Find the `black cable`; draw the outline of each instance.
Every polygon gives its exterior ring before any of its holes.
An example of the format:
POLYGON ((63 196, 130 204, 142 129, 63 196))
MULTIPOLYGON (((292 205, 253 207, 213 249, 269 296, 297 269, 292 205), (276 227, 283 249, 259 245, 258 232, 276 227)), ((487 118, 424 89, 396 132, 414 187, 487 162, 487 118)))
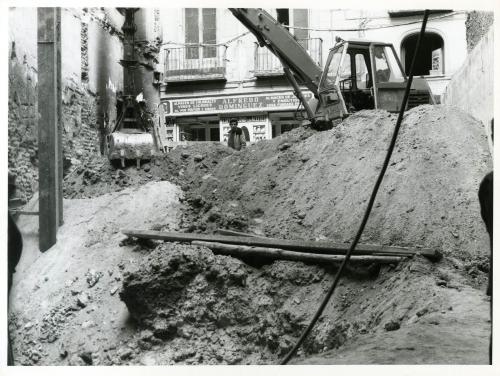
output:
POLYGON ((424 34, 429 13, 429 10, 426 9, 424 13, 421 30, 417 40, 416 47, 412 60, 408 79, 401 107, 393 134, 384 162, 383 166, 379 174, 371 195, 368 205, 365 211, 364 216, 357 233, 340 267, 330 288, 308 326, 303 332, 293 349, 284 357, 280 363, 285 366, 294 355, 314 326, 328 303, 339 281, 341 275, 351 255, 355 249, 363 232, 370 215, 376 196, 389 164, 390 159, 392 155, 401 125, 404 113, 407 103, 413 78, 413 73, 416 60, 419 51, 422 38, 424 34))

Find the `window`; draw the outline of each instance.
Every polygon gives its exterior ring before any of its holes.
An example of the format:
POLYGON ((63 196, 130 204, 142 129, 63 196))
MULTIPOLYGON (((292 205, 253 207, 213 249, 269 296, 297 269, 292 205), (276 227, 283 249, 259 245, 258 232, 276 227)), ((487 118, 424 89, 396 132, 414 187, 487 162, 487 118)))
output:
MULTIPOLYGON (((185 44, 216 44, 216 8, 185 8, 185 44)), ((211 58, 216 57, 216 46, 205 46, 201 48, 198 46, 186 47, 186 58, 188 59, 211 58)))
POLYGON ((374 57, 375 63, 375 78, 376 82, 390 82, 399 81, 403 80, 403 77, 393 53, 392 49, 386 46, 376 46, 373 50, 374 57))
POLYGON ((357 88, 360 89, 364 89, 368 88, 368 69, 365 60, 365 55, 361 54, 362 53, 357 53, 355 56, 356 68, 356 72, 357 88))
POLYGON ((205 128, 191 128, 192 141, 206 141, 206 133, 205 128))
POLYGON ((327 61, 326 75, 325 73, 320 83, 320 89, 323 90, 330 89, 335 85, 339 71, 342 54, 346 45, 342 44, 335 47, 333 51, 329 57, 329 61, 327 61))
POLYGON ((210 128, 210 141, 220 141, 220 131, 218 127, 216 128, 210 128))
POLYGON ((276 17, 278 22, 282 24, 296 27, 298 28, 292 28, 292 33, 303 47, 307 50, 308 48, 309 30, 307 30, 309 24, 308 9, 299 9, 277 8, 276 11, 276 17))

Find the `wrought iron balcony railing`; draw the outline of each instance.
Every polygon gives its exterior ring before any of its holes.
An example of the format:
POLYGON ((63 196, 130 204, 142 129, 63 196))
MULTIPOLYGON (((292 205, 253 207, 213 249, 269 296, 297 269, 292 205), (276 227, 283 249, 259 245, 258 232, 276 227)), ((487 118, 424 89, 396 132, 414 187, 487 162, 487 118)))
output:
MULTIPOLYGON (((256 46, 254 58, 254 74, 256 77, 279 76, 284 74, 282 66, 278 58, 266 47, 260 47, 256 42, 256 46)), ((310 38, 308 39, 299 39, 298 41, 307 51, 313 59, 319 66, 323 66, 322 55, 322 38, 310 38)))
POLYGON ((227 46, 223 45, 205 46, 199 46, 197 45, 192 47, 168 48, 164 50, 164 60, 165 64, 164 81, 168 83, 173 82, 193 81, 202 80, 226 80, 226 54, 227 46))

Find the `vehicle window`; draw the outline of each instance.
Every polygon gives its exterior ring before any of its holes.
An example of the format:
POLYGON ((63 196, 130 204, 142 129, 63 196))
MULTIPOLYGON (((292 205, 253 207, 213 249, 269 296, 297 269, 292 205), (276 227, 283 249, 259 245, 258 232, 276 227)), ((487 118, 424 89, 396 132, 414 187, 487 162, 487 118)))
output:
POLYGON ((357 88, 360 89, 367 89, 368 87, 368 71, 365 60, 365 56, 359 53, 355 55, 356 71, 357 88))
POLYGON ((351 79, 352 75, 351 74, 351 57, 349 53, 347 53, 345 57, 339 72, 339 76, 340 84, 342 90, 351 89, 351 83, 352 85, 351 79))
POLYGON ((375 78, 376 82, 388 82, 390 78, 391 73, 385 52, 383 47, 378 46, 374 48, 375 66, 375 78))
POLYGON ((335 47, 329 60, 328 66, 325 74, 322 79, 320 86, 321 89, 325 89, 333 87, 337 78, 337 75, 339 70, 340 62, 344 48, 344 45, 340 45, 342 46, 335 47))
POLYGON ((388 82, 401 81, 403 78, 401 72, 394 55, 392 50, 388 47, 380 46, 376 46, 374 49, 375 71, 375 78, 376 82, 388 82))

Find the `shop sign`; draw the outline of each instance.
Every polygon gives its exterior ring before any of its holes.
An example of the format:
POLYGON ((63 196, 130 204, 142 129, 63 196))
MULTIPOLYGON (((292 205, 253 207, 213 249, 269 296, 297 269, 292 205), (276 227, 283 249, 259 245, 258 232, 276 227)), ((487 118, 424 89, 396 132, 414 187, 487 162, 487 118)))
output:
MULTIPOLYGON (((184 115, 197 115, 209 113, 229 113, 276 110, 289 110, 297 108, 299 101, 292 92, 284 92, 280 93, 248 95, 243 96, 191 98, 185 99, 168 100, 162 102, 165 115, 175 116, 184 115)), ((307 101, 312 98, 312 92, 302 93, 307 101)))

